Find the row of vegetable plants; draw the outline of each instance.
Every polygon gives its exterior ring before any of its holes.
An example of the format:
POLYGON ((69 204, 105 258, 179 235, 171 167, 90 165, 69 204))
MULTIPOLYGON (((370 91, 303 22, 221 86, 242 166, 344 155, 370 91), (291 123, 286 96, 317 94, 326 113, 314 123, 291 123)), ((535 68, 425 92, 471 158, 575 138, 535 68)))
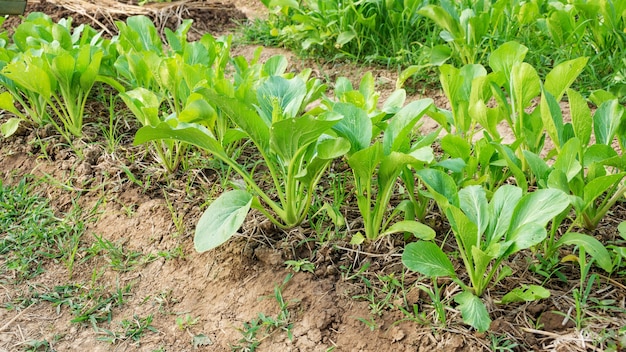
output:
POLYGON ((506 42, 515 40, 531 48, 528 62, 545 73, 541 68, 579 57, 590 57, 593 64, 585 67, 583 86, 603 86, 622 99, 626 94, 626 62, 622 54, 626 48, 626 2, 610 0, 491 0, 469 1, 439 0, 347 1, 319 0, 263 0, 271 15, 268 21, 259 21, 254 28, 247 31, 249 39, 283 44, 311 55, 354 59, 392 65, 438 65, 449 60, 456 65, 479 63, 485 64, 490 52, 506 42))
MULTIPOLYGON (((516 42, 507 42, 490 52, 487 68, 479 64, 441 65, 440 82, 452 108, 450 112, 434 105, 430 98, 407 102, 406 90, 399 88, 381 103, 372 73, 366 73, 356 87, 345 77, 329 83, 313 77, 309 68, 298 73, 288 72, 288 62, 282 55, 260 62, 260 50, 252 60, 230 55, 231 38, 215 38, 208 34, 194 42, 187 41, 190 20, 174 31, 165 28, 164 41, 148 17, 138 16, 116 24, 120 33, 109 40, 87 25, 73 27, 70 19, 55 23, 44 14, 30 14, 9 39, 5 32, 0 51, 0 108, 15 115, 2 124, 2 133, 7 138, 24 122, 34 126, 53 125, 70 144, 81 137, 85 104, 95 84, 105 84, 114 88, 140 124, 134 140, 153 151, 157 161, 173 176, 191 148, 199 148, 237 174, 228 190, 212 201, 197 224, 194 243, 199 252, 215 248, 236 234, 251 208, 257 210, 282 230, 296 227, 311 216, 311 206, 323 191, 329 166, 345 160, 354 183, 342 191, 353 193, 364 225, 350 240, 354 246, 393 234, 403 235, 407 243, 402 259, 407 268, 431 278, 448 276, 463 289, 454 297, 464 321, 481 332, 490 328, 489 312, 481 298, 488 289, 512 273, 506 259, 523 250, 530 249, 557 265, 560 247, 573 245, 579 248, 579 262, 586 263, 586 253, 599 268, 613 275, 626 257, 626 248, 603 244, 589 234, 624 193, 626 124, 624 108, 612 93, 598 89, 587 99, 570 87, 587 65, 588 58, 571 59, 553 67, 545 76, 524 60, 529 48, 516 42), (459 275, 443 248, 443 236, 423 222, 436 205, 450 225, 466 275, 459 275), (415 128, 426 115, 442 126, 431 134, 420 134, 415 128), (238 160, 242 148, 254 148, 259 162, 242 164, 238 160), (513 133, 513 141, 505 143, 499 129, 504 123, 513 133), (562 105, 568 103, 572 121, 563 118, 562 105)), ((500 304, 545 298, 550 292, 539 286, 523 286, 502 297, 500 304)), ((330 218, 342 217, 341 212, 328 209, 330 218)))

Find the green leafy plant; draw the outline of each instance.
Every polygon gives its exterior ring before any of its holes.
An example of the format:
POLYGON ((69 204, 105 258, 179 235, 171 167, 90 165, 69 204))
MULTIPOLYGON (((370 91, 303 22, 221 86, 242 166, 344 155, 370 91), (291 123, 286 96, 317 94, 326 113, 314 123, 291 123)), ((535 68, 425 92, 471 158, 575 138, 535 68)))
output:
POLYGON ((109 41, 103 39, 93 28, 82 25, 72 29, 71 20, 62 20, 54 24, 49 17, 43 14, 36 13, 30 15, 27 21, 21 24, 14 35, 15 46, 19 50, 9 62, 5 62, 0 73, 5 78, 1 81, 7 88, 8 95, 3 95, 2 104, 4 108, 18 116, 18 120, 14 119, 7 122, 3 128, 4 136, 14 133, 20 120, 31 120, 37 124, 49 121, 68 140, 73 136, 80 137, 82 132, 84 109, 89 93, 97 80, 107 80, 99 74, 109 41), (46 106, 51 107, 57 119, 47 119, 46 106), (12 105, 17 101, 25 110, 25 115, 12 105))
MULTIPOLYGON (((192 122, 202 124, 221 140, 225 128, 224 121, 207 100, 197 93, 198 89, 209 87, 210 83, 224 78, 224 70, 229 56, 230 38, 220 43, 208 34, 197 42, 189 43, 186 37, 192 21, 185 21, 176 31, 166 30, 167 44, 162 42, 153 22, 147 16, 132 16, 125 23, 117 22, 120 33, 116 41, 116 47, 120 54, 114 64, 119 77, 119 84, 132 89, 120 92, 120 96, 135 116, 142 126, 153 126, 175 119, 184 122, 192 122)), ((177 170, 188 148, 188 144, 178 140, 160 140, 150 143, 157 159, 170 173, 177 170)))
MULTIPOLYGON (((317 184, 331 161, 347 152, 351 144, 346 140, 325 133, 342 118, 341 114, 320 107, 305 112, 305 107, 319 98, 324 89, 317 79, 308 79, 309 71, 288 79, 277 74, 246 81, 235 91, 233 83, 225 80, 216 86, 221 86, 219 91, 208 88, 202 90, 201 94, 213 103, 238 128, 231 131, 231 142, 246 137, 252 142, 262 157, 263 164, 267 169, 273 187, 266 191, 260 186, 263 180, 256 178, 257 164, 248 170, 227 152, 211 131, 201 125, 174 120, 154 126, 145 126, 137 132, 135 143, 159 139, 173 139, 195 145, 210 152, 214 157, 226 164, 242 178, 248 190, 241 189, 224 193, 208 207, 196 228, 195 246, 197 250, 203 251, 216 247, 231 237, 240 226, 250 208, 259 210, 279 227, 286 228, 298 225, 306 218, 317 184), (271 195, 269 191, 277 193, 277 199, 271 195)), ((279 72, 284 69, 284 57, 262 65, 264 72, 279 72)))
POLYGON ((498 282, 509 270, 505 270, 501 267, 503 261, 513 254, 541 243, 547 237, 546 224, 569 207, 569 200, 566 194, 558 190, 540 190, 523 196, 523 190, 515 186, 506 185, 499 187, 488 202, 485 190, 479 186, 469 186, 457 191, 456 185, 451 177, 441 171, 433 169, 425 169, 417 172, 418 176, 426 186, 437 203, 450 222, 458 246, 459 252, 470 281, 469 287, 459 279, 451 262, 441 248, 431 242, 421 241, 407 245, 403 255, 403 263, 410 269, 432 277, 447 276, 462 287, 463 291, 455 296, 455 300, 459 305, 464 321, 480 331, 488 330, 490 322, 488 312, 479 298, 493 281, 498 282))
POLYGON ((549 105, 542 112, 548 132, 555 145, 554 154, 559 153, 551 166, 539 156, 528 151, 523 152, 539 187, 560 189, 572 195, 572 201, 576 215, 576 223, 592 231, 614 204, 622 197, 626 189, 622 181, 626 175, 626 165, 623 159, 611 145, 617 137, 623 151, 625 142, 622 132, 619 127, 626 115, 623 108, 615 98, 603 101, 592 116, 586 101, 579 93, 571 89, 567 91, 569 97, 571 116, 571 122, 565 122, 560 107, 548 92, 544 94, 542 99, 549 105))
POLYGON ((365 235, 357 235, 352 241, 358 243, 366 239, 372 241, 383 235, 400 232, 409 232, 421 238, 430 239, 434 237, 434 231, 424 224, 414 221, 419 201, 415 198, 413 190, 413 174, 410 168, 419 169, 434 160, 431 145, 439 130, 411 144, 412 131, 417 122, 432 108, 432 99, 424 99, 404 105, 405 92, 401 90, 395 92, 384 105, 382 111, 375 110, 377 97, 372 95, 374 84, 372 75, 365 75, 362 80, 358 90, 352 89, 350 82, 342 82, 341 88, 336 93, 341 100, 333 105, 333 110, 341 113, 345 117, 332 128, 339 135, 350 141, 351 147, 347 157, 347 161, 353 173, 358 207, 363 218, 365 235), (396 207, 396 210, 385 219, 397 180, 402 174, 407 183, 411 199, 396 207), (378 130, 385 130, 381 141, 371 142, 378 130), (403 220, 390 225, 392 220, 403 211, 406 215, 403 220))

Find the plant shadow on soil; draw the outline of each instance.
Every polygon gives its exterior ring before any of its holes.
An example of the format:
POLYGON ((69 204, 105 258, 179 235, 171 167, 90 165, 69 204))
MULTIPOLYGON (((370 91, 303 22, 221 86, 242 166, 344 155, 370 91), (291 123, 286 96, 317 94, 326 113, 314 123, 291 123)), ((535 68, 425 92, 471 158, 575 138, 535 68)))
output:
MULTIPOLYGON (((275 293, 281 293, 291 326, 289 332, 279 329, 268 334, 262 328, 256 336, 259 351, 475 351, 509 347, 513 350, 582 350, 577 333, 552 311, 567 313, 572 301, 561 297, 570 296, 574 281, 564 284, 552 279, 548 284, 553 298, 544 302, 501 306, 488 302, 494 322, 489 333, 475 334, 462 324, 458 311, 447 311, 448 328, 438 328, 429 297, 414 284, 425 279, 406 271, 399 260, 404 240, 392 236, 370 246, 353 247, 343 241, 311 241, 333 225, 323 222, 319 228, 308 224, 285 233, 272 227, 260 214, 251 213, 237 237, 209 253, 195 253, 192 243, 193 230, 208 197, 221 190, 220 170, 203 154, 197 156, 195 171, 165 177, 142 147, 132 147, 133 125, 120 132, 119 148, 111 152, 99 135, 98 121, 108 119, 105 107, 96 102, 89 107, 92 117, 79 144, 86 158, 79 161, 51 130, 23 130, 9 140, 3 140, 0 149, 0 178, 5 184, 16 185, 23 176, 30 175, 34 192, 48 199, 61 218, 77 205, 84 213, 85 229, 78 246, 71 276, 66 263, 50 260, 45 263, 45 273, 23 282, 16 282, 8 270, 0 270, 0 351, 28 350, 81 351, 185 351, 198 350, 215 351, 246 350, 245 332, 261 317, 278 317, 281 312, 275 293), (285 260, 314 263, 313 272, 301 270, 282 286, 293 270, 286 267, 285 260), (59 296, 60 288, 75 288, 73 299, 84 304, 76 309, 59 296), (71 322, 78 317, 85 317, 85 322, 71 322), (408 313, 418 309, 417 317, 408 313), (416 323, 423 320, 431 323, 424 325, 416 323)), ((231 18, 243 19, 239 6, 251 9, 263 7, 248 1, 224 6, 225 12, 188 11, 200 25, 196 30, 226 33, 231 18)), ((509 263, 517 276, 505 280, 485 296, 499 296, 522 283, 536 283, 537 278, 525 270, 531 254, 524 252, 509 263)), ((28 11, 42 11, 56 19, 68 16, 92 24, 93 18, 76 14, 50 2, 29 2, 28 11)), ((626 210, 619 204, 597 232, 608 240, 615 240, 617 223, 626 217, 626 210)), ((599 290, 605 296, 623 303, 626 290, 604 284, 599 290)), ((346 218, 358 229, 359 221, 354 199, 343 202, 350 213, 346 218)), ((447 305, 459 288, 444 280, 442 290, 447 305)), ((363 69, 346 65, 332 73, 361 75, 363 69)), ((445 236, 445 223, 434 214, 429 223, 445 236)), ((575 265, 562 268, 577 277, 575 265)), ((235 48, 240 54, 251 53, 253 48, 235 48)), ((387 77, 395 75, 381 70, 376 76, 387 77)), ((4 26, 16 25, 15 17, 4 26)), ((283 52, 268 48, 267 53, 283 52)))

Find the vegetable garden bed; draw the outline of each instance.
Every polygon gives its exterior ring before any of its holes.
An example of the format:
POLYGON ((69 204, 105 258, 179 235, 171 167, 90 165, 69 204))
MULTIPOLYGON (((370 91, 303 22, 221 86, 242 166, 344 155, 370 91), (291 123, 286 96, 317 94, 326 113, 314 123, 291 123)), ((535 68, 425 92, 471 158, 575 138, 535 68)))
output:
MULTIPOLYGON (((394 70, 348 62, 346 58, 382 62, 362 55, 345 55, 358 38, 357 26, 321 40, 316 30, 296 26, 317 17, 317 7, 304 4, 238 2, 234 5, 201 1, 139 4, 110 1, 124 11, 111 11, 88 2, 29 2, 27 19, 8 18, 1 56, 2 142, 0 152, 0 280, 3 293, 0 314, 0 350, 282 351, 527 350, 621 350, 626 340, 626 284, 623 261, 626 256, 626 210, 624 206, 626 123, 620 82, 596 88, 586 76, 602 56, 560 58, 543 68, 535 65, 534 45, 507 40, 504 34, 485 48, 481 40, 472 49, 449 38, 466 34, 441 12, 452 7, 419 6, 420 24, 432 19, 448 31, 443 43, 429 42, 430 61, 394 70), (258 48, 242 43, 253 38, 292 45, 298 28, 312 40, 306 48, 330 55, 333 46, 339 51, 334 60, 300 59, 286 49, 258 48), (243 20, 241 9, 250 14, 268 14, 269 22, 251 21, 238 28, 229 22, 243 20), (439 75, 439 80, 420 81, 423 72, 439 75)), ((545 6, 551 17, 568 13, 556 5, 545 6)), ((486 5, 473 13, 495 13, 486 5)), ((619 43, 619 32, 606 37, 619 43)))

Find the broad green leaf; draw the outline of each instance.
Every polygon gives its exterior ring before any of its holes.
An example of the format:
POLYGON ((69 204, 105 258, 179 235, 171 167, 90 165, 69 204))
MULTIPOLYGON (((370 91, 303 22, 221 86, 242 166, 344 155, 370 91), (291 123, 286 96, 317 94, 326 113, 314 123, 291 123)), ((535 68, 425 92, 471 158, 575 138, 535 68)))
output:
POLYGON ((491 320, 488 312, 484 304, 481 299, 470 292, 465 291, 458 294, 454 297, 454 301, 459 304, 458 308, 461 312, 462 317, 464 322, 476 329, 480 332, 484 332, 488 330, 491 324, 491 320))
POLYGON ((487 230, 487 235, 486 242, 491 243, 495 241, 499 241, 506 233, 509 227, 516 205, 522 197, 522 190, 518 187, 510 185, 501 185, 493 195, 489 204, 489 211, 491 215, 489 226, 487 230))
POLYGON ((347 161, 355 176, 355 181, 359 184, 371 179, 375 171, 383 156, 381 143, 375 143, 375 144, 365 149, 360 150, 349 157, 347 161))
POLYGON ((577 158, 581 147, 580 139, 576 138, 572 138, 563 145, 561 150, 554 164, 554 169, 559 170, 565 174, 568 182, 570 181, 580 173, 582 169, 582 166, 577 158))
POLYGON ((388 155, 384 155, 381 161, 378 171, 378 181, 379 187, 385 187, 394 183, 399 175, 402 169, 407 165, 413 164, 417 162, 417 160, 408 154, 397 152, 392 152, 388 155))
POLYGON ((430 65, 439 66, 443 65, 447 61, 452 57, 452 50, 449 46, 443 45, 437 45, 430 48, 429 61, 430 65))
POLYGON ((503 72, 508 81, 511 74, 512 67, 516 64, 522 63, 528 51, 528 48, 516 42, 512 41, 503 44, 493 51, 489 57, 489 65, 494 72, 503 72))
POLYGON ((277 7, 280 8, 284 8, 286 7, 295 9, 299 9, 299 2, 295 0, 263 0, 263 2, 270 10, 277 7))
POLYGON ((285 118, 292 118, 298 115, 307 92, 306 88, 306 84, 300 77, 295 77, 291 79, 287 79, 280 76, 270 76, 257 90, 258 112, 263 119, 269 124, 285 118), (275 110, 280 107, 280 111, 275 110))
POLYGON ((103 57, 103 51, 98 51, 89 57, 89 63, 85 69, 78 72, 81 73, 79 81, 81 89, 86 92, 92 89, 93 86, 98 77, 101 65, 101 61, 103 57))
POLYGON ((424 146, 416 149, 412 151, 408 154, 414 160, 408 163, 412 164, 419 163, 424 163, 429 164, 433 162, 434 160, 434 155, 432 147, 428 146, 424 146))
POLYGON ((347 153, 350 149, 350 143, 346 139, 341 137, 335 138, 325 138, 319 141, 317 145, 317 153, 316 157, 323 160, 328 160, 335 159, 347 153))
POLYGON ((269 58, 263 65, 263 71, 265 75, 270 76, 275 76, 282 75, 286 70, 288 66, 288 61, 285 56, 281 55, 276 55, 269 58))
POLYGON ((587 146, 589 143, 592 131, 593 120, 592 119, 590 110, 586 101, 579 93, 569 88, 567 91, 570 107, 570 112, 575 135, 580 141, 582 145, 587 146))
POLYGON ((514 231, 526 224, 533 223, 543 227, 556 216, 569 207, 569 197, 563 192, 559 190, 547 189, 543 189, 525 195, 519 202, 515 208, 510 224, 509 231, 514 231))
POLYGON ((42 68, 43 64, 41 59, 31 58, 35 61, 29 63, 22 61, 16 61, 8 63, 2 70, 2 74, 13 81, 18 85, 23 87, 28 90, 38 94, 42 96, 42 98, 47 99, 51 96, 53 83, 49 74, 42 68))
POLYGON ((347 139, 351 144, 351 154, 369 147, 372 139, 372 123, 366 112, 366 111, 348 103, 336 103, 333 107, 333 111, 341 114, 345 117, 331 128, 339 134, 339 135, 347 139))
POLYGON ((595 135, 597 143, 609 145, 611 144, 624 114, 624 107, 620 105, 617 99, 604 102, 596 111, 593 118, 595 135))
POLYGON ((192 93, 189 97, 183 109, 177 118, 182 122, 192 122, 201 123, 206 126, 211 126, 217 118, 217 113, 213 107, 203 97, 203 96, 197 93, 192 93))
POLYGON ((463 160, 468 160, 471 153, 471 145, 463 138, 457 135, 451 134, 447 134, 441 139, 440 143, 443 150, 453 158, 459 158, 463 160))
POLYGON ((140 44, 134 48, 136 48, 161 54, 163 52, 161 39, 152 20, 146 16, 141 15, 129 17, 126 21, 127 26, 134 31, 134 33, 138 34, 139 42, 134 45, 140 44))
POLYGON ((206 150, 213 154, 223 161, 230 159, 221 145, 215 138, 209 130, 198 124, 192 124, 180 123, 174 127, 166 122, 162 122, 156 126, 144 126, 137 131, 134 141, 135 146, 149 141, 165 139, 176 140, 191 144, 206 150))
POLYGON ((417 122, 427 111, 433 104, 432 99, 422 99, 408 104, 392 117, 383 137, 383 149, 385 154, 389 154, 393 151, 407 151, 400 148, 403 146, 408 146, 410 132, 414 129, 417 122))
POLYGON ((52 59, 50 67, 51 71, 55 76, 60 85, 70 87, 72 83, 72 79, 75 71, 76 60, 68 53, 61 53, 52 59))
POLYGON ((569 245, 580 246, 584 247, 586 253, 590 255, 602 269, 609 273, 613 272, 613 266, 612 259, 609 253, 602 243, 593 237, 585 234, 568 232, 559 239, 556 244, 558 246, 569 245))
POLYGON ((479 234, 483 234, 488 226, 490 215, 488 209, 488 204, 485 191, 482 186, 475 185, 466 187, 460 190, 458 194, 459 198, 460 206, 464 213, 477 227, 479 234))
POLYGON ((535 177, 540 188, 547 188, 547 178, 549 174, 551 169, 545 161, 538 155, 527 150, 523 150, 522 152, 527 163, 535 177))
POLYGON ((558 169, 553 169, 548 176, 547 183, 547 187, 560 190, 566 193, 570 193, 570 185, 568 181, 567 176, 562 170, 558 169))
POLYGON ((381 110, 386 113, 391 114, 395 114, 402 109, 406 99, 406 91, 403 89, 397 89, 386 99, 381 110))
POLYGON ((341 32, 337 37, 336 41, 336 45, 339 48, 343 47, 346 44, 352 40, 357 36, 357 33, 353 30, 355 29, 349 29, 351 30, 341 32))
POLYGON ((541 82, 537 73, 533 66, 527 63, 521 63, 519 64, 513 65, 511 73, 511 82, 513 90, 511 93, 515 99, 516 111, 518 114, 530 104, 531 100, 538 96, 541 91, 541 82))
POLYGON ((423 169, 416 172, 418 177, 427 187, 439 205, 444 208, 448 206, 448 204, 458 206, 459 204, 458 190, 454 179, 450 176, 439 170, 433 169, 423 169))
POLYGON ((603 144, 593 144, 587 148, 584 153, 584 167, 591 167, 595 164, 607 164, 612 159, 618 156, 617 152, 612 146, 603 144))
POLYGON ((617 174, 614 174, 603 176, 598 177, 586 183, 584 187, 584 193, 583 198, 585 205, 585 209, 582 210, 585 211, 587 207, 591 207, 595 205, 595 200, 611 187, 618 184, 624 177, 626 173, 621 173, 617 174))
POLYGON ((546 131, 554 143, 557 151, 558 151, 564 142, 562 139, 562 133, 564 129, 563 124, 563 119, 561 109, 556 99, 552 95, 552 94, 544 90, 542 93, 541 98, 540 111, 543 124, 546 131))
POLYGON ((194 240, 194 248, 199 252, 203 252, 215 248, 224 243, 234 235, 244 222, 253 200, 253 196, 247 192, 239 190, 234 190, 222 194, 206 209, 199 221, 196 228, 194 240))
POLYGON ((456 277, 453 266, 445 253, 435 244, 431 242, 421 241, 407 244, 402 255, 402 262, 408 269, 430 277, 440 277, 444 276, 451 277, 456 277))
POLYGON ((552 71, 547 74, 544 84, 544 89, 550 93, 555 98, 556 102, 561 100, 565 92, 571 85, 585 67, 588 61, 588 57, 580 57, 562 63, 553 68, 552 71))
POLYGON ((162 100, 157 94, 147 89, 139 87, 121 94, 120 96, 127 106, 143 126, 156 126, 161 122, 159 118, 159 111, 162 100))
POLYGON ((536 301, 541 299, 545 299, 550 297, 550 291, 541 286, 535 285, 524 285, 514 289, 501 298, 500 304, 506 304, 520 302, 527 302, 536 301))
POLYGON ((324 132, 328 130, 342 118, 341 115, 329 113, 323 115, 329 119, 323 119, 307 114, 300 117, 287 119, 273 123, 270 129, 270 147, 273 152, 280 156, 285 165, 289 165, 294 157, 300 154, 301 150, 317 140, 324 132))
POLYGON ((596 90, 591 93, 589 97, 589 100, 598 107, 608 100, 612 100, 617 98, 616 97, 615 95, 605 90, 599 89, 601 90, 596 90))
POLYGON ((430 227, 426 225, 416 221, 410 220, 404 220, 395 223, 384 231, 381 236, 397 233, 409 232, 413 234, 416 238, 427 241, 434 239, 436 234, 434 230, 430 227))
POLYGON ((427 5, 418 10, 418 14, 426 17, 430 19, 436 23, 439 27, 443 29, 449 33, 455 38, 459 38, 463 37, 464 32, 461 26, 459 21, 454 19, 443 7, 436 5, 427 5))
POLYGON ((507 234, 506 238, 507 248, 502 257, 507 257, 521 250, 530 248, 542 242, 547 236, 547 232, 544 224, 543 226, 537 223, 526 223, 514 229, 507 234))
POLYGON ((235 98, 229 97, 211 90, 207 89, 199 91, 199 92, 231 119, 238 127, 242 129, 257 146, 262 152, 269 152, 270 134, 270 126, 248 103, 235 98))

